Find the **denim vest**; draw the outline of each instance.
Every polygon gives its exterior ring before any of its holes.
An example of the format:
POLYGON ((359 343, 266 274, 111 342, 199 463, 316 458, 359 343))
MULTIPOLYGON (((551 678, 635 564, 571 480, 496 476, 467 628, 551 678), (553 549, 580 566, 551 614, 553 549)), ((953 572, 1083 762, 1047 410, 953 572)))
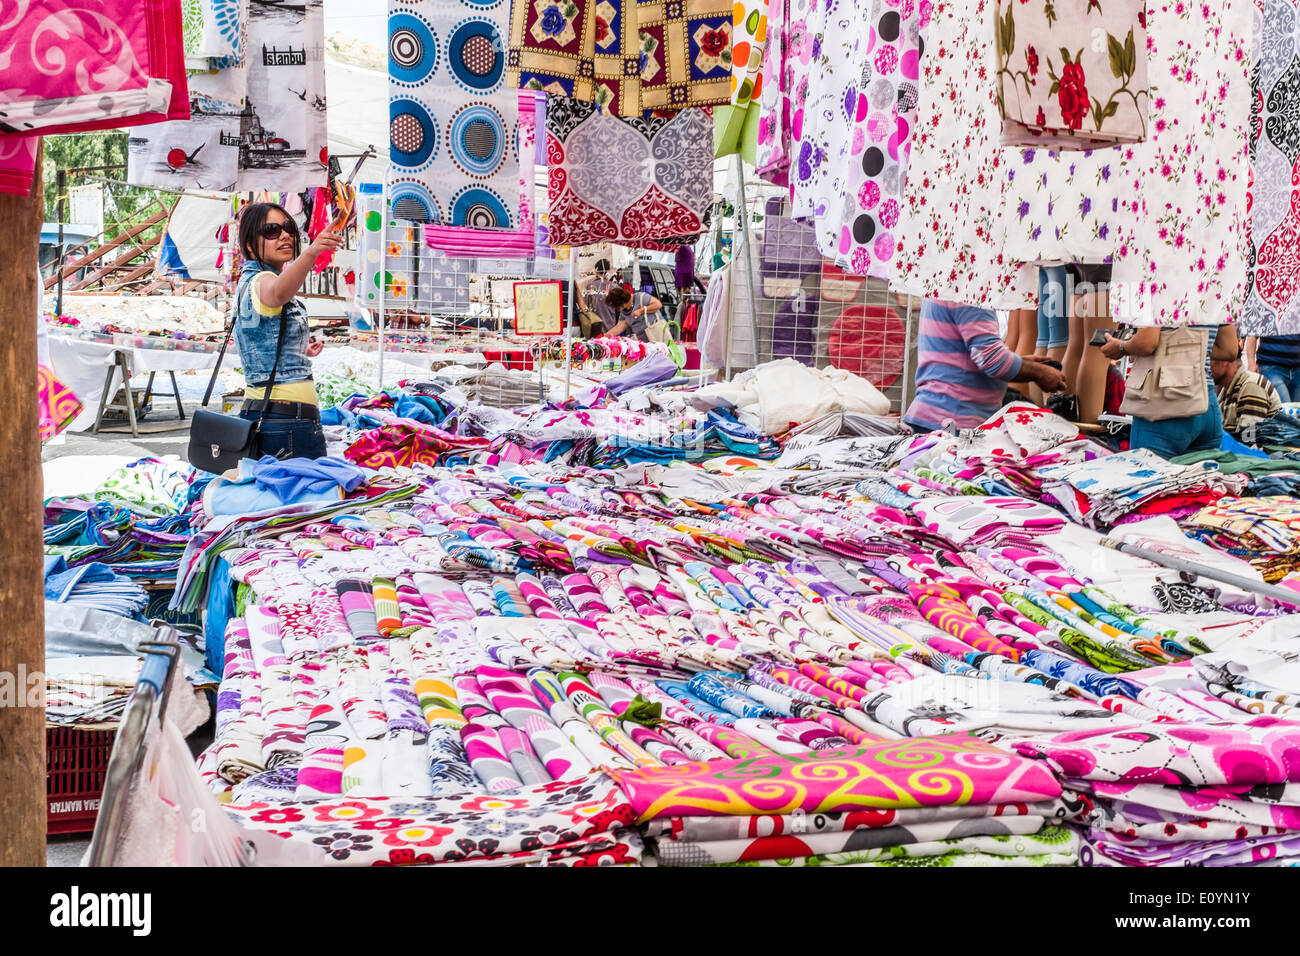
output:
MULTIPOLYGON (((275 359, 281 326, 280 316, 264 316, 255 310, 252 300, 252 279, 260 273, 275 270, 259 262, 249 261, 244 263, 235 297, 235 337, 246 382, 252 387, 262 387, 268 382, 275 359)), ((276 379, 277 385, 312 380, 312 367, 306 351, 310 336, 304 301, 296 297, 282 308, 284 337, 276 379)))

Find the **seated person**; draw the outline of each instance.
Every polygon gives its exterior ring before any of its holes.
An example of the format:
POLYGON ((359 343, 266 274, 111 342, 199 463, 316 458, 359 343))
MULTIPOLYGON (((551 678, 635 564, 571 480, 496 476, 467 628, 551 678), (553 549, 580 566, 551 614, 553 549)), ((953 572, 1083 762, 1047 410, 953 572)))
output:
POLYGON ((1225 430, 1240 439, 1244 433, 1248 435, 1255 424, 1276 414, 1281 406, 1281 399, 1273 385, 1264 375, 1245 369, 1239 356, 1231 358, 1211 358, 1211 369, 1225 430))
POLYGON ((915 397, 903 420, 917 431, 934 431, 951 421, 961 429, 980 425, 1002 406, 1007 382, 1035 382, 1045 394, 1059 391, 1065 383, 1062 371, 1027 356, 1020 356, 1007 348, 999 334, 996 314, 991 310, 947 302, 926 300, 922 306, 918 340, 918 367, 915 397))

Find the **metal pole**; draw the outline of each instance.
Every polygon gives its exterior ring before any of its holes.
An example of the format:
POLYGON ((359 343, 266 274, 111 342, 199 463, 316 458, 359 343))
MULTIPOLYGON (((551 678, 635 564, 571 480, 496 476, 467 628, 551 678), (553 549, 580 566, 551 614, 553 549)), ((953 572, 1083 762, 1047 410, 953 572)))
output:
POLYGON ((565 398, 566 402, 571 396, 572 346, 572 327, 575 316, 577 289, 577 267, 578 247, 571 246, 569 264, 569 291, 567 315, 564 331, 565 379, 565 398))
POLYGON ((737 153, 735 160, 738 184, 738 198, 736 212, 737 217, 741 217, 745 254, 745 277, 749 302, 749 321, 751 330, 753 363, 755 367, 759 364, 759 338, 755 312, 757 304, 753 279, 753 253, 752 238, 749 227, 749 218, 746 200, 746 190, 741 157, 737 153))
POLYGON ((910 293, 907 298, 907 307, 904 332, 904 360, 899 415, 903 415, 909 406, 914 389, 912 362, 913 332, 912 323, 912 298, 910 293))
POLYGON ((379 350, 378 363, 378 387, 382 392, 384 388, 384 368, 386 301, 388 292, 387 247, 387 226, 389 215, 389 181, 391 174, 391 166, 386 169, 381 198, 381 214, 379 280, 380 297, 377 322, 377 338, 379 350))
POLYGON ((58 213, 57 254, 57 278, 56 315, 61 317, 64 285, 64 278, 63 274, 65 261, 64 238, 64 221, 66 217, 66 173, 65 169, 59 169, 56 177, 57 209, 58 213))
POLYGON ((1182 558, 1153 551, 1104 536, 1100 542, 1105 547, 1135 556, 1170 569, 1232 585, 1245 591, 1270 598, 1284 604, 1300 607, 1300 592, 1257 581, 1228 572, 1204 566, 1182 558))

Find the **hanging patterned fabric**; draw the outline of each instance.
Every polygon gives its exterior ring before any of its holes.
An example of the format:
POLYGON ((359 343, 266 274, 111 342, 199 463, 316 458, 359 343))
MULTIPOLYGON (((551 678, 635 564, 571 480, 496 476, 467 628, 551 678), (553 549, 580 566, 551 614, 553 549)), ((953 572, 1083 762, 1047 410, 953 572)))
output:
POLYGON ((995 18, 998 95, 1003 120, 1002 144, 1014 146, 1053 146, 1063 149, 1088 149, 1146 140, 1150 99, 1147 87, 1146 0, 1109 0, 1103 13, 1100 3, 1059 5, 1047 0, 1027 4, 1020 0, 1000 0, 995 18))
POLYGON ((636 33, 636 0, 518 0, 511 13, 508 68, 511 85, 593 102, 615 113, 622 112, 622 99, 625 88, 635 102, 638 80, 631 61, 638 56, 639 46, 636 33))
POLYGON ((791 112, 792 108, 790 78, 788 67, 791 49, 790 24, 792 16, 803 16, 807 5, 801 0, 771 0, 768 13, 767 31, 768 39, 760 70, 760 87, 758 97, 760 114, 756 139, 755 170, 760 177, 777 185, 786 185, 788 181, 791 112))
POLYGON ((25 196, 29 194, 33 184, 36 154, 39 137, 0 136, 0 193, 25 196))
POLYGON ((1256 52, 1253 65, 1249 146, 1252 177, 1250 193, 1250 237, 1248 287, 1244 310, 1239 321, 1239 333, 1249 335, 1300 332, 1300 240, 1300 52, 1300 12, 1290 0, 1260 0, 1255 13, 1256 52))
POLYGON ((734 4, 732 22, 732 70, 730 102, 714 109, 715 158, 738 153, 750 164, 755 163, 758 127, 760 115, 759 102, 762 92, 762 67, 767 41, 767 16, 768 0, 750 0, 734 4))
POLYGON ((546 115, 549 174, 549 239, 552 245, 581 245, 609 240, 633 246, 696 235, 703 229, 702 217, 713 197, 713 164, 710 116, 701 109, 684 109, 670 118, 621 118, 602 112, 592 103, 549 96, 546 115))
POLYGON ((999 149, 1000 123, 992 73, 996 69, 991 25, 994 0, 960 0, 939 6, 933 14, 926 37, 926 54, 921 63, 921 98, 897 229, 896 284, 909 292, 929 298, 979 304, 988 308, 1022 308, 1036 301, 1036 269, 1006 260, 1002 254, 1008 228, 1003 213, 1003 164, 1015 154, 999 149))
POLYGON ((322 0, 306 0, 301 4, 248 4, 245 21, 238 2, 203 0, 204 30, 202 42, 218 56, 207 61, 222 68, 193 75, 193 105, 186 121, 154 124, 135 132, 130 136, 128 179, 132 184, 179 189, 288 192, 324 187, 329 183, 324 58, 324 24, 322 0), (244 61, 234 62, 242 49, 244 61))
POLYGON ((638 101, 625 94, 619 111, 621 115, 638 116, 645 110, 659 110, 721 104, 729 102, 732 76, 732 0, 640 0, 636 3, 637 33, 642 66, 638 101))
POLYGON ((1246 0, 1230 0, 1217 8, 1194 4, 1149 7, 1147 16, 1152 103, 1149 140, 1126 148, 1119 172, 1128 202, 1121 198, 1111 300, 1112 315, 1136 325, 1215 324, 1235 321, 1241 314, 1246 292, 1249 225, 1246 125, 1242 120, 1249 114, 1251 6, 1246 0))
POLYGON ((475 257, 516 256, 533 259, 536 239, 534 206, 533 202, 537 131, 536 118, 538 98, 544 104, 546 95, 530 90, 519 90, 518 95, 518 138, 520 211, 516 228, 510 230, 498 229, 478 229, 468 226, 452 226, 430 223, 423 226, 423 239, 427 246, 447 256, 475 257))
POLYGON ((505 44, 511 7, 507 0, 390 0, 389 11, 390 155, 394 173, 390 194, 394 215, 401 219, 478 228, 514 229, 518 224, 520 195, 518 154, 514 140, 518 118, 518 98, 515 86, 506 82, 505 44))
MULTIPOLYGON (((856 88, 856 103, 840 145, 839 157, 832 157, 828 184, 839 183, 838 192, 819 192, 814 207, 823 210, 816 221, 820 252, 853 273, 887 278, 893 274, 896 233, 918 103, 919 68, 924 49, 923 35, 929 23, 931 4, 925 0, 875 0, 869 6, 865 44, 857 58, 862 67, 856 88)), ((846 89, 846 116, 852 93, 846 89)))
POLYGON ((163 0, 29 0, 0 10, 0 63, 4 64, 4 95, 0 110, 0 133, 60 133, 117 128, 184 118, 190 114, 184 60, 181 5, 163 0))
POLYGON ((509 65, 511 84, 590 102, 618 115, 638 116, 647 110, 727 103, 730 94, 732 5, 730 0, 553 0, 522 0, 514 5, 509 34, 509 65))
POLYGON ((55 377, 52 371, 44 365, 37 365, 40 441, 44 443, 56 436, 66 428, 82 411, 82 403, 72 391, 55 377))

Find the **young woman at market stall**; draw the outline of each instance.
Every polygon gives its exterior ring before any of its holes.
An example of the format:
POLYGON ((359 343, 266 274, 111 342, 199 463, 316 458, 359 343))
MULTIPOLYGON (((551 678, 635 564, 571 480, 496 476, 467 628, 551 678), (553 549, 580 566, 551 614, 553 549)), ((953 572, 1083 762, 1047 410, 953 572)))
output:
POLYGON ((634 295, 620 286, 609 290, 605 302, 619 313, 619 322, 609 331, 610 335, 632 334, 642 341, 662 341, 662 304, 659 299, 645 292, 638 292, 634 295))
POLYGON ((299 229, 285 208, 268 202, 247 205, 240 216, 238 240, 244 263, 235 299, 235 336, 246 380, 242 418, 260 422, 259 454, 285 458, 322 458, 326 453, 310 359, 322 352, 323 344, 310 338, 305 304, 298 296, 319 254, 341 248, 344 237, 327 228, 301 253, 299 229), (275 370, 275 379, 268 405, 263 413, 266 386, 275 370))
POLYGON ((1107 333, 1105 343, 1098 351, 1108 360, 1127 356, 1140 359, 1156 356, 1155 369, 1150 362, 1135 362, 1126 383, 1126 402, 1145 395, 1144 404, 1129 410, 1133 417, 1130 441, 1131 449, 1146 448, 1167 459, 1198 451, 1217 451, 1221 446, 1223 430, 1220 408, 1214 392, 1211 361, 1218 359, 1237 359, 1240 347, 1235 325, 1190 328, 1205 333, 1205 354, 1180 356, 1170 349, 1163 357, 1156 355, 1163 345, 1167 350, 1172 336, 1186 336, 1187 329, 1151 327, 1140 329, 1129 340, 1121 340, 1107 333), (1144 416, 1144 409, 1157 416, 1164 410, 1192 401, 1186 395, 1188 383, 1199 382, 1202 368, 1206 393, 1206 408, 1200 413, 1163 418, 1144 416), (1171 376, 1165 373, 1180 370, 1191 374, 1171 376))

